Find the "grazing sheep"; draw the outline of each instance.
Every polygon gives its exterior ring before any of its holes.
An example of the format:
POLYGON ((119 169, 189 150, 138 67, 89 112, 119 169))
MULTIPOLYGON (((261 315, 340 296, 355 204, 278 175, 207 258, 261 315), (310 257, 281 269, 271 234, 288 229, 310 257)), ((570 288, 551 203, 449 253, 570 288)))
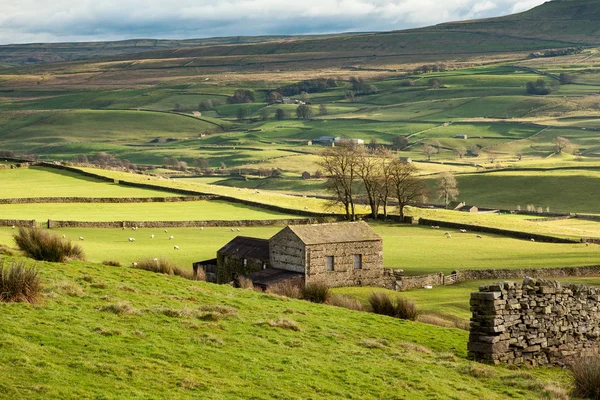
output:
POLYGON ((240 230, 241 229, 237 228, 237 232, 240 232, 240 230))
POLYGON ((535 242, 535 239, 533 238, 529 239, 532 241, 530 242, 535 242))
POLYGON ((15 225, 12 225, 12 229, 15 229, 15 225))
POLYGON ((174 250, 179 250, 179 246, 175 245, 174 248, 174 250))
POLYGON ((431 285, 428 285, 424 286, 424 289, 432 289, 432 286, 431 285))
POLYGON ((135 238, 130 237, 129 240, 129 242, 135 242, 135 238))
POLYGON ((170 236, 169 239, 170 240, 174 239, 174 236, 170 236))
POLYGON ((483 237, 480 235, 475 236, 480 239, 483 237))
POLYGON ((445 234, 447 238, 451 238, 451 234, 448 232, 445 233, 445 234))
POLYGON ((132 262, 132 267, 137 267, 138 263, 137 265, 137 262, 132 262))
POLYGON ((230 228, 230 231, 234 232, 234 228, 230 228))
POLYGON ((154 263, 155 262, 158 262, 158 258, 153 258, 154 263))
POLYGON ((154 234, 151 234, 151 239, 152 239, 156 236, 154 234))
POLYGON ((66 238, 66 235, 64 234, 63 233, 62 238, 66 238))
POLYGON ((467 233, 467 230, 465 229, 460 229, 460 232, 463 233, 467 233))
POLYGON ((134 231, 137 229, 134 227, 130 228, 134 231))
POLYGON ((451 234, 449 232, 445 232, 444 235, 446 235, 446 236, 451 234))
POLYGON ((79 238, 80 241, 84 241, 84 239, 81 235, 79 238))
POLYGON ((163 232, 168 233, 168 230, 166 229, 163 230, 165 231, 163 232))
POLYGON ((589 243, 587 242, 585 244, 587 248, 589 245, 589 243))
POLYGON ((204 228, 205 227, 200 227, 200 230, 203 230, 204 228))

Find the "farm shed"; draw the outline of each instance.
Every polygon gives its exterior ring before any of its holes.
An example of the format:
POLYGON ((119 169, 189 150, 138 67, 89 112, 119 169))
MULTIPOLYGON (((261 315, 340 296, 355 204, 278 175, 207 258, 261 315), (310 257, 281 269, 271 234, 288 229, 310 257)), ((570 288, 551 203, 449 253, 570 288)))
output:
POLYGON ((287 226, 269 240, 271 267, 305 274, 305 283, 323 283, 331 287, 344 286, 380 286, 383 274, 383 260, 382 239, 364 222, 287 226))

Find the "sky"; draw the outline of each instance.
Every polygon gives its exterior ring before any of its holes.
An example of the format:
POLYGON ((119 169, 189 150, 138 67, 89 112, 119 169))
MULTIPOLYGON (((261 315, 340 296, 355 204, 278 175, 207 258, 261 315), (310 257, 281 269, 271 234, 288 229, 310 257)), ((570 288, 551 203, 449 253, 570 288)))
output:
POLYGON ((0 44, 44 42, 91 41, 121 40, 136 38, 171 39, 199 38, 223 36, 243 36, 335 33, 348 32, 387 31, 425 26, 443 22, 505 15, 527 10, 541 4, 544 0, 313 0, 233 0, 215 1, 193 0, 0 0, 0 44))

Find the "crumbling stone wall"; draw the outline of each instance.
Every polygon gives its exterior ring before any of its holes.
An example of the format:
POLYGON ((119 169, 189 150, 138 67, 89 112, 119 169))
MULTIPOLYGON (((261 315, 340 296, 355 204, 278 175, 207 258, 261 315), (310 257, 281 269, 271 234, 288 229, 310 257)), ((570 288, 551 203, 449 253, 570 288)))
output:
POLYGON ((34 220, 26 220, 0 219, 0 226, 5 226, 26 227, 36 227, 36 221, 34 220))
POLYGON ((471 294, 472 319, 468 347, 470 359, 492 363, 525 364, 534 366, 543 365, 567 365, 576 357, 597 350, 600 344, 600 288, 596 288, 570 284, 563 285, 559 282, 527 278, 521 283, 506 282, 481 286, 480 291, 471 294))

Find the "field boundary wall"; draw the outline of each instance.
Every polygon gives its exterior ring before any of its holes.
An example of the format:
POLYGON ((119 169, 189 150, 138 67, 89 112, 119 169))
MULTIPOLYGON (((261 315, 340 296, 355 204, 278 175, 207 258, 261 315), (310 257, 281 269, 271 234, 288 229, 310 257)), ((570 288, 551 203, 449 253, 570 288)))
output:
POLYGON ((73 197, 47 197, 25 198, 14 198, 0 199, 0 204, 21 204, 44 203, 144 203, 167 202, 189 202, 213 200, 219 197, 217 196, 206 195, 206 196, 169 197, 153 197, 141 198, 137 197, 109 198, 73 197))

